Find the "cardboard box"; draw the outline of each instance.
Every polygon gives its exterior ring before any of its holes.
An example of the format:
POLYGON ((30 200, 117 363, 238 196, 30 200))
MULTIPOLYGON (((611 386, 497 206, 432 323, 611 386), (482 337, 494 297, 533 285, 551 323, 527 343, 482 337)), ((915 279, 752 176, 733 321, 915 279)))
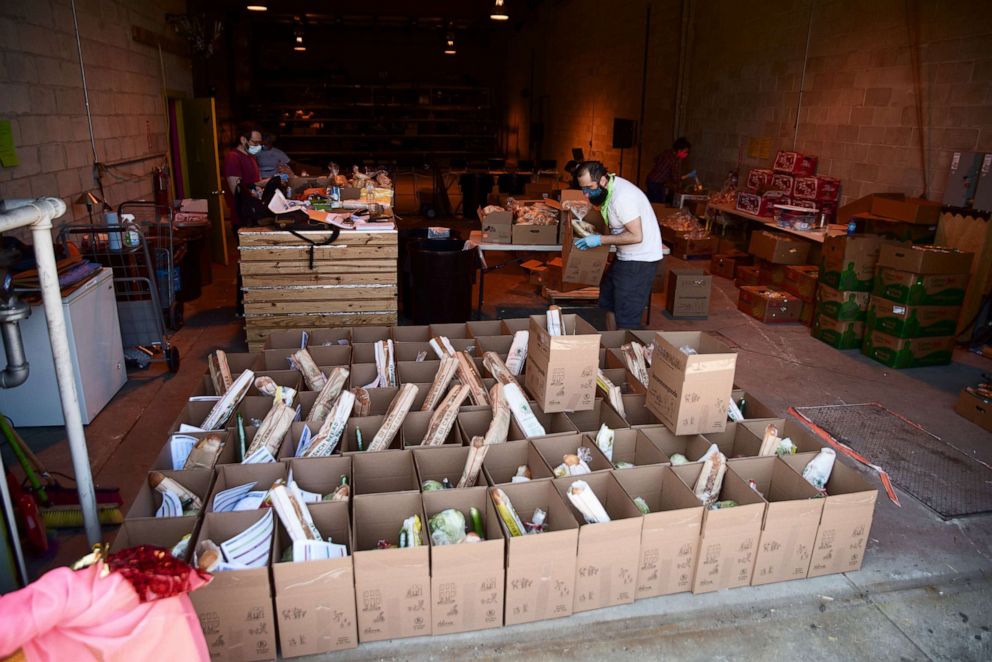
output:
POLYGON ((805 177, 815 174, 818 160, 816 156, 806 155, 793 151, 779 150, 776 155, 773 165, 773 171, 778 172, 789 173, 798 176, 805 177))
POLYGON ((711 290, 712 286, 712 276, 708 274, 702 269, 673 269, 669 271, 666 292, 666 310, 675 318, 689 318, 704 319, 708 316, 711 290))
POLYGON ((862 321, 866 319, 868 307, 871 295, 867 292, 855 291, 841 291, 821 283, 818 287, 816 296, 817 306, 816 313, 839 321, 862 321))
POLYGON ((949 336, 955 335, 960 310, 959 306, 909 306, 893 302, 883 298, 871 296, 866 322, 869 327, 899 338, 911 338, 949 336))
POLYGON ((642 518, 642 514, 611 473, 595 473, 582 476, 572 476, 555 479, 553 482, 579 526, 575 585, 574 612, 578 612, 631 603, 636 597, 642 518), (594 493, 612 521, 588 524, 581 513, 572 505, 567 496, 569 489, 577 481, 584 481, 594 493))
POLYGON ((615 430, 629 427, 627 422, 607 404, 605 400, 597 397, 593 409, 581 412, 571 412, 563 415, 573 423, 579 433, 591 433, 594 437, 603 425, 615 430))
POLYGON ((805 326, 811 327, 813 323, 813 319, 815 315, 816 304, 814 303, 803 301, 799 322, 805 326))
MULTIPOLYGON (((417 482, 422 492, 424 482, 428 480, 435 480, 442 483, 445 477, 453 488, 457 485, 464 469, 469 450, 468 446, 460 446, 447 445, 439 447, 422 447, 412 449, 414 462, 417 472, 417 482)), ((480 472, 477 484, 484 484, 484 480, 480 472)))
POLYGON ((505 585, 505 543, 498 518, 486 487, 481 486, 465 489, 437 491, 422 494, 426 517, 425 528, 433 515, 451 507, 461 511, 470 527, 469 508, 476 507, 482 515, 485 531, 485 540, 476 544, 437 545, 431 540, 431 563, 432 635, 441 635, 499 627, 503 625, 505 585))
POLYGON ((765 323, 786 323, 799 321, 803 303, 801 299, 776 288, 763 286, 744 286, 739 289, 738 309, 747 314, 765 323))
MULTIPOLYGON (((269 577, 270 567, 216 572, 209 584, 188 594, 199 619, 211 660, 240 661, 274 660, 276 656, 276 626, 269 577)), ((202 540, 209 539, 218 544, 241 533, 267 515, 275 516, 270 509, 227 513, 205 513, 193 550, 202 540)), ((269 555, 269 564, 271 560, 272 544, 269 555)))
POLYGON ((969 274, 974 254, 943 247, 895 244, 883 244, 880 249, 878 266, 918 274, 969 274))
MULTIPOLYGON (((304 389, 302 374, 298 371, 290 369, 291 370, 271 370, 255 372, 255 379, 257 380, 262 377, 267 377, 280 386, 292 388, 299 393, 304 389)), ((253 382, 250 387, 247 394, 249 396, 262 396, 263 394, 258 390, 253 382)))
POLYGON ((484 336, 497 336, 502 335, 502 324, 501 320, 483 320, 481 321, 468 321, 466 324, 467 330, 470 336, 477 339, 484 336))
POLYGON ((650 442, 671 459, 676 455, 681 455, 691 462, 697 460, 711 444, 703 435, 695 434, 677 436, 662 424, 656 426, 647 426, 638 429, 650 442))
POLYGON ((768 191, 761 194, 742 191, 738 192, 735 204, 735 208, 739 211, 758 216, 770 218, 773 216, 773 207, 777 204, 789 204, 790 200, 789 196, 777 191, 768 191))
POLYGON ((363 452, 352 455, 352 470, 353 476, 352 495, 368 495, 398 492, 419 492, 420 488, 411 450, 388 450, 374 453, 363 452))
POLYGON ((665 244, 671 248, 671 254, 678 258, 687 260, 695 257, 710 256, 716 252, 719 241, 718 237, 714 236, 709 236, 701 238, 690 238, 681 233, 677 233, 670 240, 666 240, 665 244))
POLYGON ((735 278, 735 271, 738 266, 746 266, 752 264, 753 258, 749 254, 739 251, 734 250, 733 252, 719 253, 712 256, 710 263, 710 272, 714 275, 730 279, 735 278))
POLYGON ((969 279, 969 274, 948 274, 922 275, 879 266, 876 273, 872 294, 899 303, 915 305, 956 306, 963 302, 969 279))
POLYGON ((517 245, 559 245, 559 228, 557 224, 550 225, 513 224, 511 234, 512 239, 511 243, 517 245))
POLYGON ((783 173, 773 173, 770 185, 770 189, 791 196, 793 192, 795 178, 792 175, 783 173))
POLYGON ((794 295, 806 302, 815 302, 819 273, 819 267, 810 265, 795 265, 786 267, 784 280, 782 287, 785 291, 794 295))
POLYGON ((614 431, 614 443, 611 461, 615 465, 620 462, 631 463, 637 467, 649 465, 666 464, 670 462, 670 458, 639 429, 619 429, 614 431))
MULTIPOLYGON (((562 258, 561 286, 565 291, 586 286, 598 287, 607 266, 610 250, 610 246, 602 246, 591 249, 581 250, 574 247, 576 238, 571 223, 572 214, 568 212, 563 215, 567 218, 561 227, 562 258)), ((601 233, 607 233, 606 225, 598 211, 591 209, 584 220, 598 228, 601 233)))
POLYGON ((309 332, 308 345, 313 347, 333 345, 344 346, 352 344, 352 333, 351 327, 339 327, 337 328, 326 328, 314 329, 309 332))
POLYGON ((692 584, 703 516, 703 508, 692 492, 668 466, 655 465, 638 467, 614 473, 614 477, 631 499, 638 497, 643 498, 651 512, 643 516, 639 557, 636 599, 641 599, 689 591, 692 584))
POLYGON ((842 321, 834 319, 821 313, 817 313, 814 317, 814 322, 811 332, 812 336, 838 349, 856 349, 861 347, 864 334, 864 321, 842 321))
POLYGON ((504 243, 509 244, 512 240, 513 219, 512 212, 507 210, 500 211, 496 211, 486 214, 480 206, 477 210, 477 215, 480 221, 483 241, 487 243, 504 243))
POLYGON ((835 202, 839 200, 841 183, 839 179, 823 176, 815 176, 811 177, 796 177, 792 192, 793 197, 800 200, 819 201, 828 201, 835 202))
POLYGON ((358 614, 358 636, 361 643, 429 634, 431 630, 432 611, 427 521, 423 522, 420 545, 416 547, 377 549, 380 539, 397 546, 399 532, 405 519, 416 514, 423 518, 423 505, 420 493, 394 492, 389 494, 360 494, 352 498, 353 514, 355 589, 358 614))
POLYGON ((918 198, 897 199, 877 196, 871 200, 871 214, 881 217, 909 223, 928 225, 937 223, 940 213, 941 203, 918 198))
MULTIPOLYGON (((409 342, 403 341, 394 342, 394 360, 397 364, 411 362, 417 362, 417 357, 426 351, 426 357, 422 360, 432 360, 436 359, 436 354, 430 346, 428 342, 424 341, 409 342)), ((363 359, 363 362, 369 362, 374 363, 374 345, 372 345, 373 351, 371 360, 363 359)))
MULTIPOLYGON (((827 495, 823 500, 823 508, 819 526, 814 544, 808 577, 812 577, 860 570, 868 541, 878 492, 861 477, 859 473, 842 462, 836 461, 826 486, 827 495)), ((811 452, 782 457, 782 461, 800 474, 805 467, 817 454, 811 452)), ((799 436, 799 425, 794 423, 785 427, 786 434, 799 436)))
MULTIPOLYGON (((530 401, 531 410, 546 432, 543 436, 556 436, 577 434, 578 430, 573 422, 563 412, 549 413, 542 411, 536 402, 530 401)), ((509 434, 510 439, 516 440, 528 438, 524 431, 520 428, 515 419, 511 419, 509 434)))
POLYGON ((461 339, 469 339, 468 326, 464 323, 444 323, 440 324, 430 324, 430 331, 431 337, 444 336, 450 340, 461 339))
MULTIPOLYGON (((312 519, 325 540, 347 545, 349 556, 342 558, 315 560, 304 562, 275 562, 272 566, 272 573, 281 657, 287 658, 355 648, 358 644, 353 562, 354 547, 349 518, 349 504, 345 502, 330 502, 308 505, 312 519)), ((276 559, 281 558, 282 552, 292 544, 284 528, 278 523, 276 538, 276 559)))
MULTIPOLYGON (((315 346, 306 349, 317 366, 348 366, 351 362, 352 346, 315 346)), ((300 348, 265 349, 262 353, 262 365, 266 371, 293 369, 289 357, 300 348)))
POLYGON ((732 392, 731 396, 741 410, 745 420, 758 419, 779 418, 778 414, 751 393, 735 386, 732 392))
POLYGON ((431 338, 429 325, 407 325, 403 326, 394 326, 390 328, 391 332, 391 337, 395 344, 401 343, 427 343, 431 338))
MULTIPOLYGON (((724 432, 703 435, 704 444, 700 444, 697 438, 692 439, 687 446, 687 456, 697 460, 706 452, 711 444, 716 444, 728 459, 752 457, 758 456, 764 434, 768 425, 774 425, 780 432, 780 436, 786 437, 791 435, 783 431, 789 425, 785 419, 774 418, 770 419, 747 420, 736 423, 730 423, 724 432)), ((810 433, 805 433, 792 436, 798 452, 820 451, 824 443, 816 436, 810 433)))
MULTIPOLYGON (((389 406, 398 393, 400 388, 392 387, 374 388, 367 389, 370 399, 370 410, 371 416, 383 416, 388 412, 389 406)), ((429 388, 425 389, 418 385, 418 391, 411 407, 411 411, 419 411, 427 397, 429 388)), ((420 384, 417 382, 411 382, 409 383, 420 384)), ((365 441, 371 441, 370 438, 365 441)))
POLYGON ((512 483, 517 470, 521 466, 526 465, 530 472, 532 481, 554 478, 551 469, 529 440, 519 440, 490 445, 483 461, 482 473, 485 477, 485 481, 491 486, 512 483))
POLYGON ((656 338, 646 403, 649 410, 677 435, 721 431, 725 429, 728 404, 733 384, 737 355, 726 345, 707 333, 698 332, 659 332, 656 338), (698 353, 690 356, 683 353, 680 347, 691 346, 698 353))
POLYGON ((528 521, 537 507, 547 512, 546 529, 542 533, 512 537, 501 521, 500 526, 506 542, 506 574, 505 625, 512 625, 568 616, 572 613, 575 590, 578 525, 552 481, 533 481, 501 486, 522 521, 528 521))
POLYGON ((779 289, 783 288, 786 277, 787 265, 779 264, 775 264, 762 259, 757 259, 757 265, 759 269, 758 284, 772 286, 779 289))
POLYGON ((770 188, 774 173, 771 169, 765 168, 752 168, 748 173, 746 181, 746 186, 749 191, 758 193, 762 193, 770 188))
POLYGON ((386 326, 357 326, 352 328, 352 344, 365 343, 373 343, 382 340, 386 340, 390 338, 390 327, 386 326))
POLYGON ((728 473, 733 472, 746 483, 753 480, 757 490, 767 501, 751 585, 757 585, 806 578, 821 517, 824 500, 817 497, 819 493, 802 476, 776 456, 733 459, 728 461, 728 473))
POLYGON ((342 477, 346 478, 348 486, 353 484, 352 465, 352 458, 348 456, 330 456, 311 458, 293 458, 288 461, 288 472, 301 489, 323 495, 331 494, 341 483, 342 477))
MULTIPOLYGON (((402 447, 406 449, 423 448, 434 450, 440 447, 424 447, 422 444, 428 432, 433 411, 410 411, 404 419, 401 429, 402 447)), ((441 446, 462 446, 462 440, 458 430, 453 423, 441 446)), ((473 405, 462 405, 467 408, 473 405)), ((488 406, 480 409, 487 410, 488 406)))
POLYGON ((962 389, 954 409, 958 414, 979 426, 989 431, 992 431, 992 402, 974 393, 969 392, 967 389, 962 389))
MULTIPOLYGON (((310 331, 301 329, 292 329, 294 330, 274 331, 267 335, 263 344, 263 349, 274 349, 291 348, 298 349, 306 346, 309 339, 310 331)), ((350 340, 350 333, 344 337, 350 340)), ((346 333, 350 330, 345 329, 346 333)))
POLYGON ((951 364, 955 342, 954 337, 914 338, 910 339, 898 338, 871 328, 866 328, 862 348, 862 353, 892 368, 906 368, 941 365, 951 364))
POLYGON ((198 517, 181 517, 177 518, 144 518, 125 520, 118 530, 110 549, 112 554, 122 550, 141 545, 151 545, 171 550, 186 534, 191 536, 186 555, 181 560, 189 562, 193 549, 197 528, 200 522, 198 517))
POLYGON ((829 236, 823 240, 823 255, 820 265, 820 285, 828 285, 836 290, 866 292, 871 291, 872 280, 874 276, 882 241, 877 235, 867 235, 857 234, 853 236, 844 235, 833 237, 829 236))
POLYGON ((749 285, 758 285, 760 281, 760 269, 756 266, 739 266, 735 268, 735 285, 738 287, 749 285))
POLYGON ((263 491, 268 490, 275 481, 287 479, 288 464, 281 462, 260 464, 239 464, 219 465, 216 469, 216 475, 209 495, 204 505, 204 513, 209 514, 214 512, 214 500, 217 494, 228 489, 250 483, 254 483, 253 490, 263 491))
MULTIPOLYGON (((731 471, 726 471, 718 500, 735 500, 738 505, 732 508, 713 510, 704 510, 700 541, 691 591, 697 594, 750 585, 757 553, 766 501, 751 489, 745 481, 731 471)), ((703 463, 693 463, 670 468, 691 491, 701 472, 703 463)))
POLYGON ((796 265, 805 263, 811 244, 805 240, 788 236, 784 234, 765 231, 758 231, 752 233, 748 252, 757 257, 776 264, 796 265))
POLYGON ((636 428, 648 426, 655 426, 662 423, 646 406, 646 393, 624 393, 621 397, 623 404, 624 411, 622 417, 630 428, 636 428))
POLYGON ((518 331, 529 331, 530 319, 528 318, 509 318, 509 319, 501 319, 502 327, 501 335, 513 335, 518 331))
MULTIPOLYGON (((222 449, 215 465, 232 463, 236 461, 235 455, 238 451, 237 445, 234 441, 236 435, 232 429, 213 432, 191 433, 182 433, 185 435, 200 439, 213 434, 221 434, 222 444, 222 449)), ((150 469, 159 471, 166 470, 182 471, 182 467, 174 468, 171 449, 171 434, 163 446, 150 469)))
MULTIPOLYGON (((159 472, 166 477, 172 479, 198 496, 205 506, 213 484, 214 472, 209 469, 198 469, 196 470, 179 471, 165 470, 159 472)), ((156 512, 162 504, 162 495, 151 487, 146 478, 142 483, 128 511, 125 519, 149 518, 154 519, 172 519, 170 518, 156 518, 156 512)), ((200 515, 198 513, 191 517, 195 519, 200 515)))
POLYGON ((564 456, 576 454, 579 447, 588 448, 592 459, 588 463, 592 472, 609 471, 613 469, 613 465, 596 445, 594 440, 589 434, 576 434, 572 435, 562 435, 551 437, 532 438, 531 442, 544 462, 553 472, 555 468, 562 464, 564 456))
POLYGON ((598 334, 575 335, 576 315, 562 315, 565 336, 552 336, 548 334, 546 316, 531 316, 530 321, 525 386, 544 412, 577 411, 591 409, 594 405, 598 362, 599 338, 598 334))

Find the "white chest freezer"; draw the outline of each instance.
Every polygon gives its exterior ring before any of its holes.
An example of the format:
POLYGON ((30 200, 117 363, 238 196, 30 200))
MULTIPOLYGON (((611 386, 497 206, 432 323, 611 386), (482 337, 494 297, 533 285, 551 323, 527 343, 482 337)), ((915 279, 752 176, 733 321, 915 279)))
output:
MULTIPOLYGON (((83 286, 63 299, 63 310, 84 425, 90 423, 127 381, 112 271, 105 268, 83 286)), ((13 389, 0 389, 0 411, 11 419, 15 427, 60 426, 64 423, 44 308, 40 304, 32 306, 31 316, 19 324, 29 366, 29 376, 25 383, 13 389)))

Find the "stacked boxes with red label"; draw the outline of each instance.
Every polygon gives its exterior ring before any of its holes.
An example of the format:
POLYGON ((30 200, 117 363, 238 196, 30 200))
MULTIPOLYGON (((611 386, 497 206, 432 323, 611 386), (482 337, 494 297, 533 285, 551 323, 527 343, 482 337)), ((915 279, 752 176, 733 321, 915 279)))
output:
POLYGON ((839 349, 850 349, 860 347, 864 332, 864 322, 881 240, 875 235, 828 236, 823 244, 812 330, 813 336, 839 349))
POLYGON ((762 216, 772 216, 772 206, 779 204, 799 206, 827 212, 827 222, 833 222, 836 218, 838 202, 840 198, 840 181, 835 178, 816 175, 817 157, 790 151, 779 150, 776 155, 772 168, 756 168, 749 171, 746 181, 747 191, 738 194, 736 206, 738 210, 762 216))
POLYGON ((951 360, 960 308, 968 281, 973 254, 942 247, 884 244, 881 249, 867 316, 867 328, 862 348, 863 353, 892 368, 901 368, 948 364, 951 360))

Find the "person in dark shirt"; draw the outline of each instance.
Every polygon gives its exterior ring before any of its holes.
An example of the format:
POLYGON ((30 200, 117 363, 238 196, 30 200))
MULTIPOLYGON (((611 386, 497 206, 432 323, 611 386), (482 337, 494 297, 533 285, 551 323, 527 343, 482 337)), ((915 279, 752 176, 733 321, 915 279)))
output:
POLYGON ((646 187, 647 196, 651 202, 671 204, 675 195, 679 190, 681 182, 681 163, 689 156, 691 145, 686 138, 681 137, 674 141, 671 148, 661 153, 655 160, 654 166, 647 176, 646 187))
POLYGON ((257 154, 256 159, 259 167, 261 178, 266 179, 280 173, 293 174, 289 166, 290 160, 289 156, 283 151, 275 146, 276 136, 270 133, 266 133, 263 137, 263 148, 261 152, 257 154))
POLYGON ((244 197, 253 196, 253 186, 261 180, 258 164, 255 157, 262 149, 262 133, 250 125, 240 127, 231 149, 225 154, 222 171, 225 188, 225 196, 232 220, 232 227, 236 229, 245 225, 247 219, 240 218, 238 196, 244 197))

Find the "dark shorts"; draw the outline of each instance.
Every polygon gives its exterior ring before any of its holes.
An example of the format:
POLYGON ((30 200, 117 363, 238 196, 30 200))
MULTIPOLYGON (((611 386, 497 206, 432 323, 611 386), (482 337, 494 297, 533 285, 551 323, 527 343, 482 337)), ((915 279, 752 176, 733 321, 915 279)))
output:
POLYGON ((642 314, 650 299, 654 279, 660 260, 652 262, 615 260, 604 276, 600 286, 600 295, 599 306, 614 313, 617 327, 621 329, 640 329, 642 314))

